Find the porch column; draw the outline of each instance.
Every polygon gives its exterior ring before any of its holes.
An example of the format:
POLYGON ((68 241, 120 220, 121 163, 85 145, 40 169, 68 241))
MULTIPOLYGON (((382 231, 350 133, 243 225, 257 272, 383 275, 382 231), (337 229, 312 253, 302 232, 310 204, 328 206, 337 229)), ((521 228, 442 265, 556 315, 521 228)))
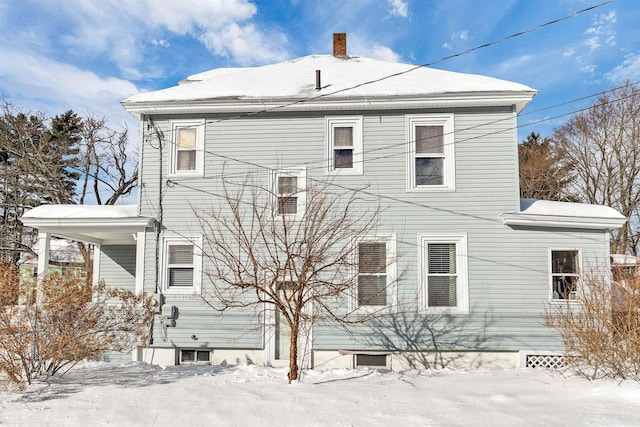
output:
POLYGON ((135 281, 135 292, 138 294, 142 294, 144 291, 144 266, 145 254, 146 232, 142 231, 134 234, 135 239, 136 243, 136 258, 135 281))
POLYGON ((38 254, 37 277, 36 302, 40 304, 44 301, 43 279, 48 275, 50 251, 50 246, 51 234, 44 232, 39 232, 38 237, 38 254))

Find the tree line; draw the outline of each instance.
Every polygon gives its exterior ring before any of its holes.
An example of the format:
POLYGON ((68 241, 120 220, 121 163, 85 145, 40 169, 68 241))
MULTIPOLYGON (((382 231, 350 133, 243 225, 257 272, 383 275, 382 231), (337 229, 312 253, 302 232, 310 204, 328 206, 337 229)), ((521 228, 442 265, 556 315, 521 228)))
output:
MULTIPOLYGON (((28 209, 44 204, 88 204, 111 205, 132 192, 136 185, 138 173, 137 154, 129 145, 127 128, 115 130, 108 127, 105 119, 92 116, 82 117, 70 110, 50 118, 41 112, 24 112, 5 99, 0 107, 0 259, 15 265, 19 264, 22 254, 29 253, 36 255, 32 248, 36 238, 33 231, 23 227, 19 219, 28 209)), ((91 246, 80 242, 79 247, 84 259, 86 271, 91 272, 91 246)))
POLYGON ((630 219, 621 229, 614 231, 611 240, 611 252, 638 255, 640 251, 640 89, 636 84, 627 83, 600 96, 589 108, 574 115, 565 123, 554 129, 550 137, 541 137, 539 133, 532 132, 518 147, 521 197, 528 198, 586 203, 610 206, 630 219))

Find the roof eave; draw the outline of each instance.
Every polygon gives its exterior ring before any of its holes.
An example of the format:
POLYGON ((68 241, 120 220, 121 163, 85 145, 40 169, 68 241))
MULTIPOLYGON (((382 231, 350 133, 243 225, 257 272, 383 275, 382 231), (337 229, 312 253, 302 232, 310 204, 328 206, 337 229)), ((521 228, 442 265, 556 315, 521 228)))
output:
POLYGON ((532 90, 517 92, 510 91, 496 92, 468 92, 402 96, 403 95, 388 95, 337 97, 319 95, 315 97, 263 98, 223 98, 134 102, 130 101, 121 102, 124 108, 139 119, 144 114, 194 114, 217 113, 244 113, 264 110, 287 111, 313 111, 358 110, 407 109, 428 108, 463 107, 514 106, 515 112, 520 113, 538 92, 532 90))
POLYGON ((122 218, 42 218, 20 217, 22 223, 26 226, 40 229, 54 227, 105 227, 116 226, 128 229, 139 229, 143 230, 147 227, 153 225, 154 219, 146 217, 122 218))
POLYGON ((606 229, 610 230, 617 229, 624 225, 628 219, 624 218, 604 218, 571 216, 543 215, 536 215, 520 213, 506 213, 501 215, 504 225, 515 226, 548 227, 576 228, 587 229, 606 229))

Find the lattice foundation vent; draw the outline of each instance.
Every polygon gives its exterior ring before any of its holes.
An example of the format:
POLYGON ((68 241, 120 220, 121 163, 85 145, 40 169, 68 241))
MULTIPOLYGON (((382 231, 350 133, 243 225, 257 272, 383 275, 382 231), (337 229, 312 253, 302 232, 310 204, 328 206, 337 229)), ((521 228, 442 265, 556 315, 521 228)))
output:
POLYGON ((526 367, 535 368, 563 368, 566 363, 566 357, 563 355, 536 355, 532 354, 526 356, 526 367))

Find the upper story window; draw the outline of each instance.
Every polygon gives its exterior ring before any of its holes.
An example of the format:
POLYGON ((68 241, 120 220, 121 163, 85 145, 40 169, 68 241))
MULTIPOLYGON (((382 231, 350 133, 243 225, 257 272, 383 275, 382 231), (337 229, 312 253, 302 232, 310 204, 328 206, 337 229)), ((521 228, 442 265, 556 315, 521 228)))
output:
POLYGON ((429 114, 427 115, 411 115, 406 117, 408 144, 407 175, 409 189, 448 190, 455 190, 455 169, 454 146, 454 114, 429 114))
POLYGON ((202 175, 203 171, 204 155, 203 156, 204 144, 204 120, 182 120, 178 121, 172 121, 172 140, 170 154, 170 174, 178 175, 182 174, 189 175, 202 175))
POLYGON ((274 193, 276 201, 275 208, 278 215, 287 215, 298 219, 303 217, 305 211, 306 201, 306 167, 294 168, 280 170, 274 173, 274 193))
POLYGON ((201 286, 201 256, 198 244, 194 244, 193 240, 189 240, 181 238, 165 238, 164 243, 164 273, 163 280, 165 292, 181 292, 196 293, 200 292, 201 286))
POLYGON ((576 294, 579 279, 580 259, 580 254, 578 250, 571 249, 571 250, 550 250, 551 276, 551 294, 552 300, 559 300, 574 299, 576 294))
POLYGON ((396 262, 395 237, 390 235, 385 237, 373 237, 362 240, 357 243, 357 285, 355 301, 356 308, 366 308, 377 309, 395 306, 396 294, 396 262))
POLYGON ((362 125, 362 116, 338 116, 334 117, 326 117, 326 148, 327 170, 327 174, 362 174, 363 168, 363 148, 362 125))
POLYGON ((436 236, 420 235, 419 239, 420 249, 420 263, 423 299, 422 304, 424 310, 457 313, 468 313, 468 279, 467 256, 467 242, 466 235, 458 236, 436 236))

